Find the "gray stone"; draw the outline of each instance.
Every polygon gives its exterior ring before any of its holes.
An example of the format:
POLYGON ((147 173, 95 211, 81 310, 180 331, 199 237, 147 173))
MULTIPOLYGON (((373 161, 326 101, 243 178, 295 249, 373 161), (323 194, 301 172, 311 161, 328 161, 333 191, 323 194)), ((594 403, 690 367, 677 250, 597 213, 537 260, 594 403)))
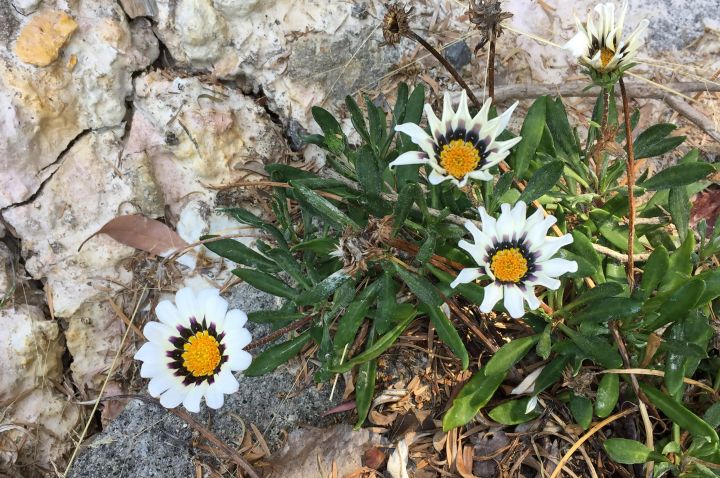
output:
POLYGON ((461 41, 452 45, 445 49, 444 56, 453 66, 457 71, 462 70, 462 68, 469 64, 472 58, 472 53, 469 47, 465 41, 461 41))
POLYGON ((194 476, 191 461, 190 439, 193 431, 181 420, 160 407, 137 400, 132 400, 121 414, 103 433, 96 436, 90 441, 71 469, 68 478, 81 478, 132 477, 155 478, 186 477, 194 476))
MULTIPOLYGON (((648 44, 651 48, 660 52, 671 50, 679 50, 686 47, 703 35, 707 21, 720 22, 720 0, 696 0, 689 2, 678 0, 641 0, 631 7, 637 7, 650 19, 648 39, 648 44)), ((635 10, 631 8, 631 13, 635 10)))

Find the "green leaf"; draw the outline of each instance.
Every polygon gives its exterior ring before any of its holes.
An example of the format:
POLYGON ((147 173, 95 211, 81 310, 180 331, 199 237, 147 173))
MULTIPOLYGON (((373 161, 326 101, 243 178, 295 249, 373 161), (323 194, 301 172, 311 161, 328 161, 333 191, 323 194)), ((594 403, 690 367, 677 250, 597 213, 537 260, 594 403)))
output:
POLYGON ((387 134, 387 124, 386 115, 382 108, 375 106, 370 99, 366 97, 365 101, 370 125, 370 135, 371 143, 377 150, 379 152, 383 145, 387 134))
POLYGON ((639 135, 634 143, 635 158, 640 159, 662 155, 674 149, 685 141, 685 136, 671 137, 667 136, 676 129, 675 125, 665 123, 663 124, 657 124, 650 127, 639 135))
POLYGON ((715 171, 714 167, 708 163, 700 162, 695 163, 679 164, 663 170, 658 173, 639 185, 640 187, 650 190, 656 190, 669 189, 692 184, 705 178, 715 171))
POLYGON ((559 356, 554 359, 547 365, 543 369, 536 379, 532 394, 537 395, 555 383, 562 375, 569 361, 569 358, 565 356, 559 356))
POLYGON ((582 350, 586 352, 599 364, 606 368, 611 369, 622 367, 622 360, 616 348, 603 340, 599 340, 595 337, 591 339, 575 331, 563 324, 560 325, 561 330, 582 350))
POLYGON ((364 117, 358 105, 352 97, 348 95, 345 99, 345 102, 348 108, 353 126, 360 136, 366 143, 370 143, 370 137, 364 117))
POLYGON ((340 269, 329 276, 309 290, 303 292, 295 298, 295 303, 299 305, 315 305, 324 300, 347 281, 351 279, 351 278, 344 270, 340 269))
POLYGON ((253 358, 251 365, 243 373, 245 376, 252 377, 263 375, 273 371, 279 366, 297 355, 310 338, 309 332, 304 333, 286 342, 272 346, 257 356, 253 358))
POLYGON ((647 300, 665 276, 669 266, 669 254, 665 248, 661 245, 652 252, 645 266, 640 286, 638 295, 641 300, 647 300))
MULTIPOLYGON (((375 386, 377 366, 377 360, 369 360, 359 366, 358 372, 355 379, 355 400, 358 419, 354 428, 358 431, 364 422, 371 407, 375 386)), ((375 332, 374 327, 369 331, 366 347, 366 351, 374 346, 375 338, 375 332)))
POLYGON ((337 249, 338 243, 337 239, 329 237, 320 237, 320 238, 308 240, 294 245, 290 250, 291 252, 302 251, 311 251, 325 256, 337 249))
POLYGON ((483 367, 476 372, 469 382, 465 384, 455 399, 453 400, 452 405, 443 418, 443 431, 447 432, 452 429, 469 423, 477 414, 490 400, 504 379, 506 374, 486 375, 483 367))
POLYGON ((576 422, 586 430, 592 422, 592 415, 593 411, 592 402, 586 397, 573 394, 569 403, 570 409, 576 422))
POLYGON ((541 334, 536 348, 536 352, 543 360, 547 360, 550 355, 552 347, 552 324, 547 324, 547 325, 541 334))
POLYGON ((692 259, 696 243, 694 234, 688 234, 680 247, 674 251, 670 257, 669 265, 660 287, 660 292, 663 293, 675 290, 679 286, 686 283, 690 277, 694 266, 692 259))
POLYGON ((720 297, 720 270, 708 270, 697 275, 695 278, 704 282, 706 286, 704 291, 697 302, 697 306, 703 305, 720 297))
POLYGON ((620 320, 637 314, 642 309, 642 302, 635 299, 620 297, 609 297, 589 304, 587 308, 571 317, 568 318, 568 323, 573 324, 584 322, 607 322, 613 320, 620 320))
POLYGON ((394 281, 392 273, 385 271, 381 279, 377 280, 382 284, 377 305, 377 314, 374 321, 376 329, 379 334, 383 334, 394 325, 392 322, 393 314, 397 308, 396 295, 398 291, 398 287, 394 281))
POLYGON ((382 280, 378 279, 363 290, 359 297, 349 305, 344 315, 339 319, 337 329, 334 338, 334 345, 337 352, 341 354, 345 346, 351 343, 355 338, 357 331, 362 323, 383 285, 382 280))
POLYGON ((710 426, 716 429, 720 426, 720 401, 710 406, 704 413, 703 418, 710 426))
POLYGON ((681 240, 685 239, 688 233, 688 229, 691 209, 690 197, 687 190, 687 187, 678 187, 670 189, 669 196, 668 209, 671 215, 672 221, 678 231, 681 240))
POLYGON ((506 372, 511 368, 530 351, 540 338, 539 334, 514 340, 502 346, 491 358, 484 367, 488 375, 493 375, 506 372))
POLYGON ((297 195, 301 198, 321 215, 332 223, 338 225, 343 228, 347 227, 357 231, 361 227, 330 202, 326 199, 320 196, 312 190, 300 184, 297 184, 290 180, 290 184, 297 195))
POLYGON ((442 310, 438 307, 432 306, 424 307, 424 308, 437 332, 438 336, 442 341, 461 361, 463 370, 466 370, 469 365, 469 355, 463 342, 455 327, 442 310))
POLYGON ((544 165, 535 172, 528 182, 526 188, 521 194, 519 200, 528 203, 532 202, 548 192, 557 184, 560 179, 564 167, 562 161, 553 161, 544 165))
MULTIPOLYGON (((210 242, 204 244, 206 248, 218 255, 239 264, 257 268, 267 272, 276 272, 281 269, 271 260, 253 250, 241 242, 230 239, 221 240, 210 242)), ((211 239, 218 236, 201 236, 201 240, 211 239)))
POLYGON ((420 191, 419 187, 417 183, 407 183, 403 185, 398 197, 393 214, 393 223, 392 236, 396 235, 398 231, 402 228, 411 210, 417 195, 420 191))
POLYGON ((600 270, 602 265, 602 259, 598 253, 595 250, 590 239, 578 229, 572 231, 573 242, 568 247, 568 249, 585 259, 594 266, 596 270, 600 270))
POLYGON ((381 173, 378 169, 377 163, 369 146, 364 146, 357 151, 355 167, 360 184, 367 195, 376 197, 380 194, 383 182, 381 173))
POLYGON ((610 458, 617 463, 630 465, 635 464, 641 464, 652 461, 666 461, 666 458, 638 441, 619 438, 612 438, 604 441, 603 445, 610 458))
POLYGON ((231 216, 239 222, 261 229, 272 235, 276 242, 282 247, 288 248, 287 242, 281 231, 275 226, 264 221, 252 213, 246 210, 238 208, 224 208, 219 210, 231 216))
POLYGON ((344 373, 350 370, 355 366, 376 358, 393 345, 398 338, 416 316, 416 312, 411 310, 395 327, 385 334, 378 338, 378 340, 364 351, 346 362, 330 369, 331 372, 338 373, 344 373))
POLYGON ((307 276, 302 272, 301 267, 297 260, 292 255, 288 250, 280 248, 269 250, 267 253, 288 275, 304 288, 308 289, 314 286, 307 276))
POLYGON ((312 116, 321 128, 325 136, 324 144, 332 152, 336 154, 341 154, 345 148, 345 136, 339 123, 330 112, 320 107, 314 106, 312 109, 312 116))
POLYGON ((513 169, 515 174, 518 178, 522 178, 530 162, 534 157, 539 144, 542 137, 546 122, 546 106, 549 99, 545 96, 539 98, 532 104, 527 113, 520 133, 522 140, 518 145, 514 155, 514 165, 513 169))
POLYGON ((420 302, 430 306, 439 306, 443 303, 441 299, 434 287, 428 280, 409 271, 401 267, 394 263, 392 263, 397 273, 414 294, 416 295, 420 302))
POLYGON ((546 115, 547 121, 547 125, 552 135, 556 149, 560 156, 571 162, 578 156, 579 152, 577 144, 575 141, 575 136, 568 120, 567 113, 561 99, 558 98, 554 101, 548 98, 546 115))
POLYGON ((255 323, 276 324, 282 324, 298 320, 306 316, 304 314, 299 312, 276 310, 262 310, 248 313, 247 312, 248 320, 255 323))
POLYGON ((656 318, 651 320, 643 325, 643 328, 650 330, 656 330, 661 327, 668 324, 685 318, 690 310, 695 306, 705 290, 705 283, 700 279, 694 278, 674 292, 663 304, 660 310, 660 315, 656 318))
POLYGON ((567 312, 576 308, 598 300, 605 299, 609 297, 613 297, 623 292, 624 288, 621 284, 611 282, 601 284, 594 288, 588 290, 581 294, 578 298, 564 306, 560 311, 567 312))
POLYGON ((250 269, 239 268, 233 270, 232 273, 241 279, 257 289, 271 294, 276 296, 290 299, 294 299, 298 294, 296 290, 288 286, 287 284, 268 274, 250 269))
POLYGON ((424 107, 425 93, 424 85, 420 84, 415 87, 410 95, 405 112, 404 121, 419 124, 422 117, 422 112, 424 107))
POLYGON ((598 386, 595 405, 595 414, 600 418, 605 418, 611 414, 617 404, 619 397, 619 375, 607 373, 603 375, 598 386))
POLYGON ((492 420, 503 425, 507 425, 507 426, 525 423, 534 419, 541 415, 541 411, 533 410, 529 413, 526 413, 527 407, 532 397, 525 397, 520 399, 506 402, 492 409, 488 414, 492 420))
POLYGON ((677 425, 686 430, 695 437, 703 438, 712 443, 717 445, 719 441, 718 436, 714 429, 706 422, 677 401, 653 387, 649 385, 641 383, 641 388, 653 404, 658 407, 661 411, 677 425))

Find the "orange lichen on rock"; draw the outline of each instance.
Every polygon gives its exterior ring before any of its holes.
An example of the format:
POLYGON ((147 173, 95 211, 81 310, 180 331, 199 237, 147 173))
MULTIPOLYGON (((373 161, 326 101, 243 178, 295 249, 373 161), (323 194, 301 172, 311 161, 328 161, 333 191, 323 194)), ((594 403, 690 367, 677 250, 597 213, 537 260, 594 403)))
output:
POLYGON ((16 41, 15 50, 17 55, 23 62, 39 66, 48 66, 57 59, 62 48, 78 26, 74 19, 64 12, 55 10, 45 10, 34 15, 21 31, 16 41))

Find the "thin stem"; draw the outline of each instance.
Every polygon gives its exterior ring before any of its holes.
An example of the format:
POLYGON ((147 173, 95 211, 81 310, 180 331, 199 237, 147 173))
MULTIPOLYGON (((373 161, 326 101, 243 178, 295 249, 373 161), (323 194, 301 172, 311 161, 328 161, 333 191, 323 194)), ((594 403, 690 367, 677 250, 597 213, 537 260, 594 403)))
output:
POLYGON ((494 26, 491 30, 489 41, 487 73, 487 82, 488 94, 489 98, 494 100, 495 92, 495 67, 496 45, 496 30, 494 26))
POLYGON ((245 350, 250 350, 269 343, 284 335, 289 332, 294 331, 311 322, 314 316, 310 315, 291 323, 291 324, 252 342, 245 347, 245 350))
POLYGON ((629 205, 629 217, 628 223, 629 227, 628 236, 628 252, 627 277, 631 292, 634 287, 634 259, 633 255, 634 249, 635 227, 635 199, 634 195, 635 177, 635 162, 631 123, 628 97, 623 79, 621 76, 619 82, 622 98, 626 135, 627 157, 627 182, 629 205))
POLYGON ((478 109, 482 109, 482 103, 479 101, 470 88, 457 71, 438 51, 423 38, 415 33, 413 30, 406 33, 407 37, 418 42, 436 58, 453 77, 462 88, 466 91, 469 98, 478 109))
POLYGON ((598 139, 597 137, 593 158, 598 187, 598 191, 600 191, 601 174, 602 164, 601 157, 602 159, 603 145, 605 144, 609 115, 610 93, 607 88, 602 88, 603 106, 603 112, 601 120, 601 126, 598 139))

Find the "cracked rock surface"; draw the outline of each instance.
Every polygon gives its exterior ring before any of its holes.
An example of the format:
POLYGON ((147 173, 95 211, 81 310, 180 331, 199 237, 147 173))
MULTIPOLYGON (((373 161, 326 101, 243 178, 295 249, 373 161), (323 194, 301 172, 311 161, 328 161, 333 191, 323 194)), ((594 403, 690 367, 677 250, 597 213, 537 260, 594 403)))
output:
MULTIPOLYGON (((384 12, 383 0, 73 0, 0 0, 0 363, 6 364, 0 377, 0 476, 55 476, 54 469, 62 470, 90 411, 87 404, 97 397, 118 350, 120 359, 104 393, 108 395, 143 389, 131 357, 139 343, 133 337, 120 348, 126 328, 111 305, 148 274, 144 256, 104 235, 92 235, 117 215, 138 213, 168 221, 189 244, 208 233, 234 234, 243 231, 237 223, 216 212, 217 207, 242 206, 261 214, 267 209, 266 198, 258 189, 224 190, 219 186, 260 178, 267 162, 288 162, 308 168, 321 167, 324 159, 315 146, 304 147, 299 136, 318 131, 309 109, 320 103, 350 124, 339 100, 366 87, 380 105, 390 100, 397 81, 426 82, 430 101, 456 85, 415 44, 404 40, 398 47, 379 48, 383 38, 377 26, 384 12)), ((192 476, 195 458, 207 452, 194 448, 194 435, 176 419, 144 402, 105 404, 93 430, 105 429, 84 444, 71 476, 192 476)), ((256 424, 274 449, 281 445, 283 433, 305 424, 322 425, 319 414, 333 406, 328 388, 295 381, 298 364, 293 363, 263 378, 240 378, 241 389, 219 413, 199 417, 230 444, 248 423, 256 424)), ((661 52, 668 61, 702 63, 710 72, 720 68, 717 52, 720 17, 717 0, 677 1, 632 0, 628 23, 633 27, 641 16, 652 16, 649 56, 661 52), (688 58, 688 44, 696 58, 688 58)), ((579 80, 568 53, 507 30, 499 42, 498 84, 579 80)), ((413 24, 437 45, 463 40, 446 53, 473 84, 482 84, 485 56, 472 54, 479 38, 464 23, 464 2, 417 0, 413 24)), ((574 14, 583 18, 593 1, 505 0, 505 9, 515 12, 511 27, 562 44, 573 34, 574 14)), ((167 288, 220 286, 227 275, 227 266, 218 257, 197 248, 197 269, 182 269, 167 288)), ((280 306, 275 299, 243 285, 230 290, 232 304, 247 311, 280 306)), ((252 246, 252 236, 238 239, 252 246)), ((259 326, 256 337, 268 333, 259 326)))

